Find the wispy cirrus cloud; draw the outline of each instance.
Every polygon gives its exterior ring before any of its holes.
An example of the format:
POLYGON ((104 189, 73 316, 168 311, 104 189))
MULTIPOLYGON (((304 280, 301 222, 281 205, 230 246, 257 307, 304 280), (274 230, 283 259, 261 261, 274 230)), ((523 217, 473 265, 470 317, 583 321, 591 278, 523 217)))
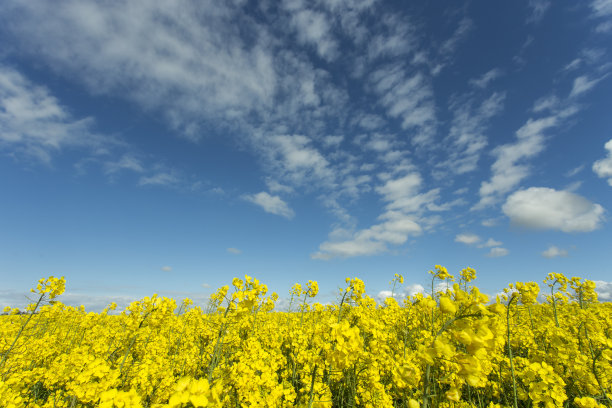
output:
POLYGON ((138 173, 141 173, 145 171, 142 161, 138 158, 131 154, 124 154, 117 160, 109 160, 104 163, 104 170, 107 175, 114 175, 121 172, 126 171, 130 171, 138 173))
POLYGON ((550 0, 529 0, 528 6, 530 13, 527 19, 527 23, 536 23, 540 22, 552 4, 550 0))
POLYGON ((589 80, 589 78, 585 75, 575 78, 571 92, 569 97, 574 97, 579 95, 592 89, 597 83, 604 78, 598 78, 589 80))
POLYGON ((509 250, 505 248, 501 247, 492 247, 486 256, 489 257, 494 258, 506 256, 509 254, 509 250))
POLYGON ((372 89, 379 97, 380 104, 385 108, 388 115, 399 120, 402 128, 416 130, 415 135, 412 140, 415 145, 424 145, 430 143, 435 131, 436 125, 435 105, 433 99, 433 91, 431 81, 425 74, 418 72, 414 74, 407 74, 402 65, 390 64, 375 70, 368 79, 372 89))
POLYGON ((154 185, 161 186, 171 186, 179 184, 181 182, 180 178, 176 175, 168 172, 159 172, 149 176, 145 176, 141 177, 139 181, 139 185, 144 186, 154 185))
MULTIPOLYGON (((272 56, 264 38, 249 48, 244 48, 235 24, 229 24, 242 16, 231 2, 204 7, 188 2, 169 4, 141 2, 119 3, 109 8, 92 1, 83 2, 69 0, 50 5, 41 0, 28 3, 11 2, 5 5, 22 16, 10 27, 22 51, 30 50, 40 56, 59 73, 78 79, 94 93, 121 94, 149 110, 162 111, 168 123, 187 137, 197 139, 203 136, 200 127, 203 118, 219 117, 229 120, 271 105, 276 85, 276 75, 272 56), (71 38, 70 42, 64 41, 67 36, 71 38)), ((250 24, 253 35, 265 37, 265 32, 250 24)))
POLYGON ((432 189, 421 193, 422 179, 418 172, 412 171, 397 176, 382 175, 383 183, 375 188, 376 192, 380 194, 385 203, 385 211, 377 218, 380 222, 369 227, 355 231, 344 231, 333 239, 320 244, 318 252, 312 254, 310 258, 326 260, 337 257, 348 257, 380 254, 389 251, 390 247, 402 245, 412 236, 418 236, 437 223, 437 218, 425 214, 432 211, 444 211, 450 207, 438 206, 436 202, 439 198, 439 189, 432 189))
POLYGON ((458 23, 456 28, 454 32, 450 38, 444 41, 440 49, 440 54, 445 55, 451 54, 455 52, 459 44, 464 41, 467 35, 472 29, 474 25, 472 20, 468 17, 464 16, 458 23))
POLYGON ((494 258, 506 256, 510 253, 506 248, 502 247, 503 243, 491 238, 484 242, 483 243, 481 237, 475 234, 471 233, 462 233, 455 236, 455 242, 461 243, 470 246, 474 246, 478 248, 490 248, 489 252, 485 256, 494 258))
POLYGON ((245 195, 244 199, 250 202, 259 206, 266 212, 272 214, 278 215, 289 219, 293 218, 295 214, 293 210, 289 207, 287 203, 278 196, 273 196, 266 192, 261 192, 256 194, 250 195, 245 195))
MULTIPOLYGON (((485 99, 479 99, 471 94, 453 98, 450 102, 449 108, 453 114, 449 135, 445 138, 449 156, 447 161, 454 164, 448 169, 457 175, 467 173, 477 169, 480 156, 488 144, 487 130, 489 121, 503 110, 505 98, 505 92, 495 92, 485 99)), ((447 165, 439 166, 442 171, 447 165)))
POLYGON ((469 80, 469 83, 474 86, 478 88, 483 89, 487 88, 489 84, 499 77, 503 76, 503 71, 498 68, 493 68, 485 73, 481 76, 477 78, 469 80))
POLYGON ((267 158, 268 165, 283 179, 291 183, 291 185, 302 185, 305 183, 315 181, 321 183, 328 184, 332 182, 335 176, 331 168, 329 162, 315 146, 311 138, 303 135, 269 135, 261 138, 261 144, 262 152, 267 158))
POLYGON ((485 248, 492 247, 501 246, 503 243, 492 238, 489 238, 487 241, 479 245, 479 248, 485 248))
POLYGON ((307 45, 313 46, 321 58, 323 58, 329 61, 334 60, 339 54, 339 45, 335 37, 331 32, 333 23, 327 14, 323 12, 302 7, 299 2, 291 1, 286 1, 282 3, 291 14, 290 20, 292 28, 295 30, 298 41, 307 45))
POLYGON ((471 245, 478 243, 481 239, 478 235, 469 233, 464 233, 462 234, 458 234, 455 238, 455 242, 464 243, 462 244, 471 245))
POLYGON ((120 143, 114 139, 97 133, 92 130, 93 119, 89 117, 81 118, 74 118, 70 112, 46 87, 35 84, 17 71, 7 66, 0 64, 0 149, 10 148, 13 154, 30 158, 46 164, 50 164, 54 155, 66 149, 77 148, 86 149, 92 154, 107 154, 108 149, 120 143))
POLYGON ((601 22, 596 26, 596 31, 603 33, 607 33, 612 31, 612 23, 608 18, 612 13, 612 1, 608 0, 593 0, 590 4, 590 9, 591 7, 593 17, 599 19, 608 19, 601 22))

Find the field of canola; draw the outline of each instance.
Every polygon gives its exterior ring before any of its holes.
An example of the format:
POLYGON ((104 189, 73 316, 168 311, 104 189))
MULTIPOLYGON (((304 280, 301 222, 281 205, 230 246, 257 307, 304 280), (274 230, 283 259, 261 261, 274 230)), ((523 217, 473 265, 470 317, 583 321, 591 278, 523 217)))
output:
MULTIPOLYGON (((64 291, 64 278, 42 279, 33 291, 36 300, 24 314, 7 308, 8 315, 0 316, 0 407, 424 407, 522 407, 574 407, 585 408, 612 407, 612 303, 598 303, 593 282, 550 273, 544 281, 548 302, 539 305, 536 301, 540 288, 536 282, 511 284, 494 304, 472 284, 476 271, 466 267, 455 279, 444 267, 438 266, 431 272, 431 292, 441 282, 449 283, 446 291, 406 298, 399 302, 389 297, 382 306, 366 295, 364 284, 360 279, 347 279, 335 305, 316 304, 317 282, 292 287, 292 312, 274 312, 276 294, 267 295, 267 287, 248 276, 216 291, 206 311, 194 306, 188 298, 177 307, 176 300, 154 296, 133 303, 120 314, 108 314, 115 304, 98 314, 63 305, 54 299, 64 291)), ((404 280, 398 274, 392 281, 395 291, 404 280)))

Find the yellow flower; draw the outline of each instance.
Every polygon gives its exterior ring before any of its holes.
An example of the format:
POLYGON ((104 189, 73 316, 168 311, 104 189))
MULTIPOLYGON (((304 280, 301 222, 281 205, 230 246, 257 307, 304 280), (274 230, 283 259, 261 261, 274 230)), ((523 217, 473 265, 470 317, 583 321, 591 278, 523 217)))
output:
POLYGON ((457 308, 452 300, 447 296, 442 296, 440 299, 440 309, 443 313, 452 314, 456 312, 457 308))
POLYGON ((309 280, 307 284, 307 289, 308 287, 307 293, 308 291, 308 296, 313 298, 314 297, 316 296, 319 290, 318 283, 315 281, 309 280))
POLYGON ((461 393, 459 389, 453 386, 449 390, 445 392, 445 396, 448 400, 456 402, 459 402, 461 397, 461 393))
POLYGON ((460 273, 461 278, 466 282, 470 282, 475 279, 476 279, 476 270, 470 267, 466 268, 462 269, 460 273))

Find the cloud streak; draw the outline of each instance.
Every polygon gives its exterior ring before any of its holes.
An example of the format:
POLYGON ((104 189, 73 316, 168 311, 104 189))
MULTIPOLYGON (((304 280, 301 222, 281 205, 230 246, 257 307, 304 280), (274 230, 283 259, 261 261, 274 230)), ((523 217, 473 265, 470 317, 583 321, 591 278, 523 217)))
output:
POLYGON ((244 199, 250 202, 259 206, 266 212, 272 214, 281 216, 289 219, 293 218, 295 214, 293 210, 289 207, 287 203, 278 196, 273 196, 266 192, 261 192, 256 194, 244 196, 244 199))

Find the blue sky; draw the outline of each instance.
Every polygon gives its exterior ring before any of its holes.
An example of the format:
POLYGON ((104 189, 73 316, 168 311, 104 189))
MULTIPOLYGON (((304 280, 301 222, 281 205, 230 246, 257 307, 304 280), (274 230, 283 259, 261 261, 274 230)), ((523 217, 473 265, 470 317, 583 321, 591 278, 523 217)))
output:
POLYGON ((64 275, 67 279, 66 303, 83 304, 95 311, 111 300, 123 303, 154 293, 203 302, 213 290, 244 274, 254 276, 284 297, 293 283, 319 280, 322 301, 331 301, 347 276, 362 278, 371 296, 384 295, 395 272, 406 276, 405 294, 427 285, 429 268, 442 263, 454 274, 467 265, 476 268, 480 289, 493 295, 512 281, 542 280, 551 271, 597 280, 601 299, 612 300, 611 234, 612 184, 612 1, 558 2, 535 0, 515 2, 421 2, 417 4, 376 0, 199 2, 119 1, 109 4, 92 1, 5 1, 0 6, 0 257, 2 306, 24 304, 24 294, 41 276, 64 275))

